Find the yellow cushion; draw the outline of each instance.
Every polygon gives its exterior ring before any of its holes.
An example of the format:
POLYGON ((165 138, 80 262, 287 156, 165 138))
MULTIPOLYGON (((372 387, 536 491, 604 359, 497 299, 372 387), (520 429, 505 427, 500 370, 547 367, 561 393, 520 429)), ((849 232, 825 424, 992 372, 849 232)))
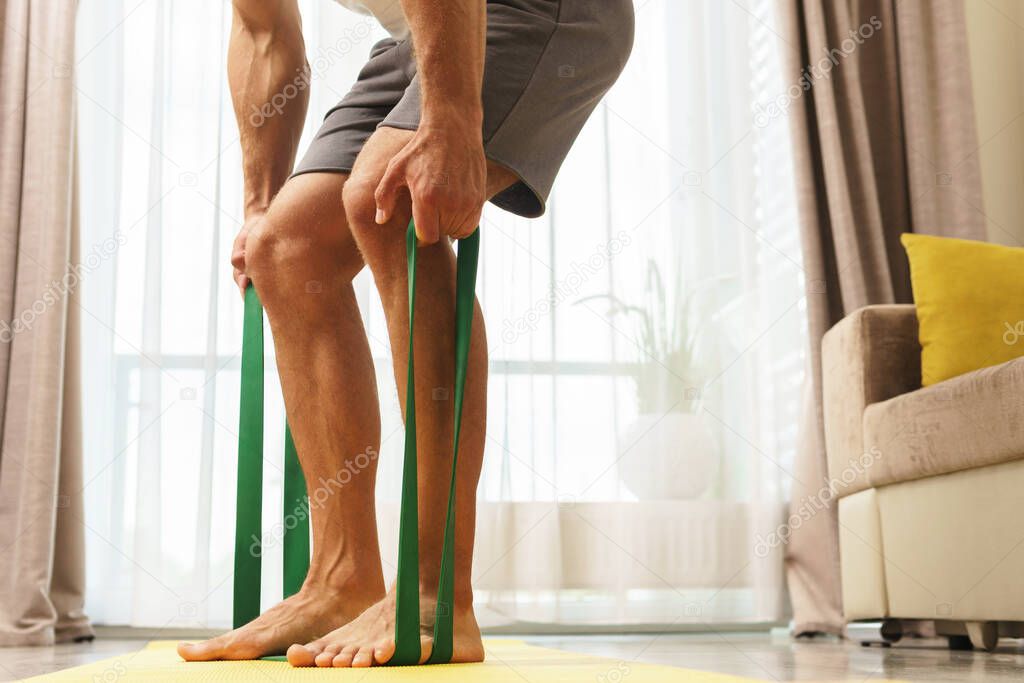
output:
POLYGON ((964 373, 999 364, 1024 355, 1024 248, 1015 248, 974 241, 903 233, 901 239, 909 258, 913 293, 919 324, 919 338, 922 348, 922 384, 927 386, 964 373))

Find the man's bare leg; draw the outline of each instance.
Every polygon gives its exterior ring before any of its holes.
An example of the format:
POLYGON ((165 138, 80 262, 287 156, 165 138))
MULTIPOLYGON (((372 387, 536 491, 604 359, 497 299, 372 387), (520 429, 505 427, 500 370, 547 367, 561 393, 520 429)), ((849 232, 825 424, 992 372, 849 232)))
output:
POLYGON ((353 619, 385 594, 374 511, 374 481, 380 437, 380 418, 373 362, 350 280, 364 267, 341 207, 344 174, 306 174, 290 180, 276 197, 262 222, 250 233, 246 246, 246 269, 265 307, 272 329, 287 412, 311 499, 314 503, 312 512, 313 552, 309 574, 300 592, 267 611, 248 625, 203 643, 179 645, 178 652, 185 660, 246 659, 283 652, 292 643, 309 641, 353 619), (369 465, 351 475, 338 475, 358 454, 369 465))
MULTIPOLYGON (((420 584, 424 660, 429 655, 451 464, 453 419, 455 256, 447 240, 420 249, 416 299, 417 445, 418 451, 420 584)), ((390 339, 396 380, 404 410, 408 347, 407 265, 404 238, 411 212, 407 194, 388 224, 376 225, 374 192, 391 158, 411 139, 413 132, 382 127, 366 142, 344 192, 346 212, 364 259, 371 269, 383 303, 390 339)), ((471 568, 474 536, 476 491, 481 469, 485 437, 487 356, 483 318, 478 304, 473 319, 456 488, 454 644, 453 662, 482 661, 483 649, 472 606, 471 568)), ((394 651, 394 587, 387 596, 347 625, 304 645, 297 644, 287 650, 289 661, 296 666, 367 666, 388 662, 394 651)), ((513 184, 515 176, 497 165, 488 164, 488 197, 513 184)))

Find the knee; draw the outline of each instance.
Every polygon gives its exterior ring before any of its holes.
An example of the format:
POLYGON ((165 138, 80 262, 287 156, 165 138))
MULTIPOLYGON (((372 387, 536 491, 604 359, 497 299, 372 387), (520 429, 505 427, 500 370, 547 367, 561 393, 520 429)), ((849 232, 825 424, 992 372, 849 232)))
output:
POLYGON ((366 240, 374 239, 378 234, 381 227, 376 222, 376 201, 375 196, 376 184, 369 178, 352 176, 343 188, 343 204, 346 218, 353 234, 361 248, 366 240))
POLYGON ((268 215, 251 229, 246 239, 245 250, 245 262, 247 272, 254 281, 266 285, 277 284, 307 255, 302 247, 301 242, 292 225, 273 216, 268 215))
POLYGON ((343 200, 347 221, 365 261, 375 273, 378 278, 391 270, 389 264, 397 258, 404 264, 404 228, 400 228, 405 211, 400 208, 387 224, 381 225, 376 222, 377 204, 375 194, 377 184, 374 178, 353 175, 343 188, 343 200))
POLYGON ((250 278, 261 283, 265 281, 269 283, 277 277, 281 271, 280 267, 284 261, 284 246, 288 240, 282 238, 276 219, 265 218, 250 229, 245 241, 244 252, 245 269, 250 278))
POLYGON ((326 230, 321 226, 305 223, 299 216, 284 216, 271 212, 251 230, 246 239, 245 252, 246 271, 256 286, 265 303, 279 294, 288 298, 300 292, 319 292, 329 285, 325 280, 343 279, 351 280, 362 267, 362 262, 351 238, 346 239, 342 231, 326 230))

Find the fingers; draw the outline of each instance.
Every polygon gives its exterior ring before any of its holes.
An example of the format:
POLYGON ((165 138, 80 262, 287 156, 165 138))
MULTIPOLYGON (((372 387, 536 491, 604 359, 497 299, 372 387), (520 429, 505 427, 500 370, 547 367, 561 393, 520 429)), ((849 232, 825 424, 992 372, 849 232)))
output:
POLYGON ((460 219, 456 220, 451 223, 451 228, 447 230, 447 234, 454 239, 463 239, 472 234, 474 230, 478 227, 481 219, 482 208, 472 212, 467 213, 460 219))
POLYGON ((445 183, 425 181, 421 178, 411 181, 406 177, 406 161, 397 157, 389 163, 374 192, 376 208, 375 221, 379 226, 394 219, 399 192, 404 188, 408 188, 412 206, 412 213, 418 239, 422 244, 434 244, 444 235, 459 239, 469 236, 479 224, 482 209, 482 205, 453 193, 452 188, 445 183))
POLYGON ((246 289, 249 283, 249 279, 245 272, 245 248, 248 231, 244 226, 234 241, 230 260, 233 267, 233 278, 240 290, 241 294, 244 300, 246 289))
POLYGON ((460 239, 469 236, 478 225, 482 211, 482 203, 478 204, 476 200, 452 191, 451 187, 434 184, 422 188, 412 187, 413 216, 418 236, 423 243, 430 244, 434 243, 444 236, 460 239))
POLYGON ((240 272, 245 270, 245 256, 244 247, 239 245, 237 243, 232 253, 230 261, 235 270, 240 272))
POLYGON ((465 214, 461 218, 447 219, 429 204, 421 202, 419 206, 421 210, 417 212, 417 203, 413 204, 413 217, 418 238, 423 244, 431 244, 437 242, 443 235, 456 239, 463 239, 470 236, 480 224, 481 211, 477 210, 475 213, 465 214))
POLYGON ((419 200, 414 196, 412 202, 413 217, 416 233, 421 244, 434 244, 440 239, 440 224, 439 215, 433 201, 423 198, 419 200))
POLYGON ((376 211, 375 222, 380 225, 390 220, 393 215, 398 189, 405 184, 404 175, 404 167, 400 164, 392 161, 388 166, 375 191, 376 211))
POLYGON ((246 291, 250 282, 249 277, 243 272, 236 268, 235 267, 233 274, 233 278, 237 285, 244 300, 246 291))

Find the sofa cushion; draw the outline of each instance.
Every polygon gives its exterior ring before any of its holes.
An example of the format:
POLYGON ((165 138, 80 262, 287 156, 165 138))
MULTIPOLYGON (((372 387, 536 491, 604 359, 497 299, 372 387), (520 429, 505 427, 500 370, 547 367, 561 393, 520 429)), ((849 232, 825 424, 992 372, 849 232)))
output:
POLYGON ((900 238, 906 249, 910 264, 913 294, 920 325, 922 386, 929 386, 961 374, 998 364, 1024 356, 1024 249, 975 241, 926 235, 904 234, 900 238))
POLYGON ((879 455, 867 470, 866 476, 872 486, 891 484, 1024 458, 1024 357, 972 372, 867 407, 863 416, 865 447, 878 449, 879 455))

